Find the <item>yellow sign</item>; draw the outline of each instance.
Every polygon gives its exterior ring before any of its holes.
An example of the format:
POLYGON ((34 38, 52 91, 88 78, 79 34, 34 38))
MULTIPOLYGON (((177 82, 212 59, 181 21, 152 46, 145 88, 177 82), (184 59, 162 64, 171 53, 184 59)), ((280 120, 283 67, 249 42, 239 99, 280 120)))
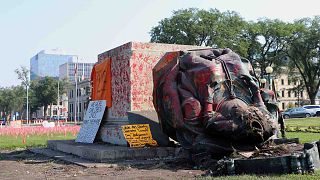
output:
POLYGON ((122 127, 122 131, 126 140, 127 140, 130 145, 130 147, 143 147, 147 145, 153 146, 157 146, 157 142, 156 141, 152 139, 152 135, 150 129, 149 124, 135 124, 131 125, 123 125, 122 127))

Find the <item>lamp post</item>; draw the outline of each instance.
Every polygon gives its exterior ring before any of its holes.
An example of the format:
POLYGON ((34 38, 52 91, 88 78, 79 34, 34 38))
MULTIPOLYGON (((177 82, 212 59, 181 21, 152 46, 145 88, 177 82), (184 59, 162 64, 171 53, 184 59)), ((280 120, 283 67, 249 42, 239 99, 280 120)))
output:
POLYGON ((272 89, 271 86, 272 88, 271 83, 272 83, 271 74, 273 72, 273 68, 270 66, 268 66, 268 68, 267 66, 265 70, 268 76, 268 86, 270 90, 272 89))
POLYGON ((265 78, 261 78, 263 79, 260 79, 262 89, 263 88, 264 88, 267 80, 265 78))
POLYGON ((273 83, 274 81, 274 89, 276 99, 278 96, 278 87, 277 89, 279 80, 278 79, 274 79, 273 83))
POLYGON ((29 126, 29 100, 28 95, 29 97, 29 91, 28 93, 29 89, 29 82, 26 86, 26 90, 27 98, 26 96, 27 101, 26 106, 26 115, 27 123, 29 126))

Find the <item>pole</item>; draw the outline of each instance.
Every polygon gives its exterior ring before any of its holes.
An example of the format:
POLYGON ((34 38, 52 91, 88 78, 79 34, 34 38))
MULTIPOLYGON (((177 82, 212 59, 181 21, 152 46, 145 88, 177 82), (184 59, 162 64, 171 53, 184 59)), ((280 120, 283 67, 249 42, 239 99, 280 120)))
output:
POLYGON ((26 113, 27 120, 27 124, 29 124, 29 108, 28 99, 29 101, 28 96, 28 85, 26 85, 27 95, 27 100, 26 113))
POLYGON ((76 123, 77 119, 76 121, 77 115, 77 98, 78 94, 77 87, 77 78, 78 80, 77 75, 78 62, 78 58, 77 56, 77 61, 75 65, 75 101, 74 105, 75 103, 74 114, 74 119, 75 117, 74 121, 75 125, 76 123))
POLYGON ((26 100, 27 98, 26 110, 27 124, 29 124, 29 102, 28 95, 29 93, 28 92, 30 80, 29 77, 30 77, 29 73, 30 71, 27 72, 27 77, 26 82, 27 80, 26 85, 27 96, 26 100))
POLYGON ((60 107, 59 109, 60 103, 60 99, 59 95, 60 97, 59 92, 59 77, 58 79, 58 91, 57 95, 58 93, 57 102, 57 113, 58 127, 60 124, 60 107))
POLYGON ((271 80, 270 73, 268 73, 268 85, 270 91, 271 89, 271 80))

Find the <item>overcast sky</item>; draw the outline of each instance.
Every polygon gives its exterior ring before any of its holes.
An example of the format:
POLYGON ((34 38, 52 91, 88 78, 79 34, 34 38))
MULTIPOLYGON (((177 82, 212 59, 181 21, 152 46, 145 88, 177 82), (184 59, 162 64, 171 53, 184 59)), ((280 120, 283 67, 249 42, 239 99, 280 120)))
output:
POLYGON ((91 62, 96 62, 98 54, 105 51, 130 41, 135 41, 148 42, 150 39, 150 31, 152 27, 157 25, 160 20, 172 16, 172 11, 184 8, 196 7, 202 9, 216 8, 221 11, 232 10, 238 12, 241 16, 247 20, 256 20, 261 17, 276 18, 285 21, 292 21, 298 18, 320 15, 320 1, 314 0, 292 1, 294 0, 125 0, 12 0, 0 0, 0 87, 15 85, 20 84, 13 70, 23 65, 29 68, 30 58, 43 49, 47 49, 60 48, 71 54, 79 55, 84 61, 91 62))

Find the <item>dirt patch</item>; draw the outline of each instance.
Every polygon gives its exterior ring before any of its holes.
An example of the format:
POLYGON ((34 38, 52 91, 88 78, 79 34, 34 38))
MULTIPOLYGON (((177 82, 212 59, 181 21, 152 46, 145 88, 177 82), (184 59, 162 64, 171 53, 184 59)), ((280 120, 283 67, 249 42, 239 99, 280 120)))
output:
POLYGON ((202 175, 204 171, 195 169, 186 161, 174 161, 169 163, 159 162, 149 165, 124 166, 120 166, 112 168, 105 168, 101 167, 97 168, 87 168, 46 157, 41 155, 32 153, 27 150, 10 151, 2 150, 0 153, 0 179, 73 179, 125 179, 193 179, 202 175))

